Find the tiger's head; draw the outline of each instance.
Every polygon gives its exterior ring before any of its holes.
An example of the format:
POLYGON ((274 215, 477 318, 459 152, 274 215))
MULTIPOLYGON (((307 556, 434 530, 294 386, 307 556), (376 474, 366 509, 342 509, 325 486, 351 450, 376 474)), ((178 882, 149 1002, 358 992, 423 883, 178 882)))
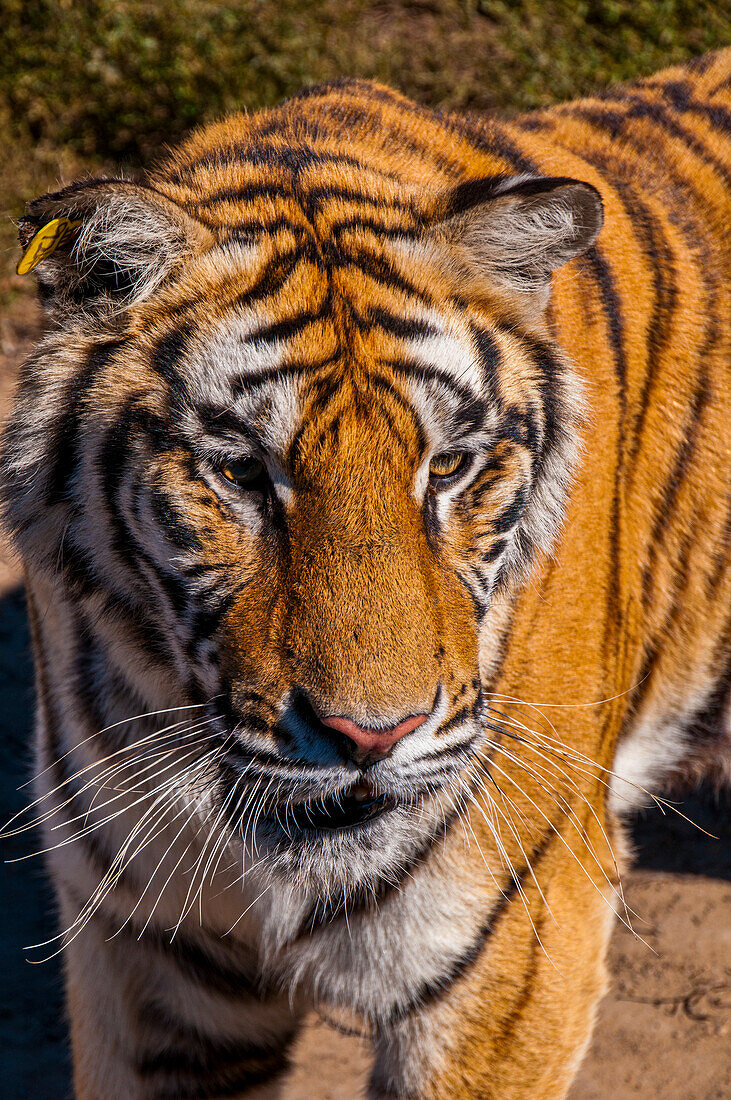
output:
POLYGON ((575 456, 580 400, 576 379, 543 322, 552 272, 591 245, 602 223, 601 203, 593 187, 575 180, 499 175, 460 181, 411 179, 365 158, 321 149, 292 132, 249 133, 242 119, 198 137, 143 183, 91 179, 34 202, 20 228, 24 243, 53 217, 78 221, 75 237, 38 266, 41 293, 51 315, 50 331, 24 371, 16 412, 4 443, 6 513, 30 577, 45 581, 74 608, 79 647, 93 647, 94 689, 103 697, 115 690, 149 709, 200 705, 209 720, 205 736, 217 746, 208 792, 233 835, 265 854, 269 867, 316 887, 370 881, 435 835, 458 806, 481 742, 482 674, 492 658, 495 619, 531 562, 555 538, 575 456))

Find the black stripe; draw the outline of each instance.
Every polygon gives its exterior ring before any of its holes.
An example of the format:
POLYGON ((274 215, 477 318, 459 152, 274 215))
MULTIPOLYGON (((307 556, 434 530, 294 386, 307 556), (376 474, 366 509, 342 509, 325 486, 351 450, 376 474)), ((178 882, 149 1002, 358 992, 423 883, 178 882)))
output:
POLYGON ((245 441, 254 446, 261 446, 261 438, 252 428, 251 424, 242 418, 234 409, 229 406, 218 407, 207 403, 198 403, 194 410, 196 417, 206 434, 217 438, 228 439, 233 436, 237 442, 245 441))
POLYGON ((466 975, 482 954, 490 938, 498 928, 500 921, 513 901, 518 891, 535 872, 552 841, 553 833, 550 826, 548 831, 534 848, 523 865, 509 880, 503 888, 503 893, 478 931, 469 947, 454 959, 440 977, 423 982, 408 1001, 393 1008, 389 1022, 394 1025, 445 997, 459 980, 466 975))
POLYGON ((688 743, 695 747, 702 745, 717 745, 720 754, 725 737, 725 719, 731 699, 731 649, 729 645, 728 626, 711 659, 710 666, 714 671, 720 669, 720 673, 701 710, 693 719, 685 734, 688 743))
MULTIPOLYGON (((633 139, 631 127, 625 125, 635 118, 647 121, 675 139, 692 151, 699 159, 723 178, 731 186, 731 174, 709 149, 705 146, 658 102, 646 99, 639 95, 617 91, 611 95, 621 106, 625 112, 600 104, 595 108, 585 108, 579 104, 555 109, 557 113, 581 116, 585 110, 591 111, 586 120, 602 125, 614 135, 625 140, 631 140, 645 158, 652 156, 653 152, 652 146, 641 142, 641 138, 633 139)), ((664 151, 661 146, 655 159, 662 165, 666 165, 667 157, 662 155, 664 151)))
POLYGON ((179 549, 190 552, 202 551, 202 543, 194 527, 186 521, 181 511, 165 490, 163 480, 158 477, 155 484, 149 490, 149 497, 152 513, 162 529, 166 538, 179 549))
POLYGON ((502 554, 505 549, 507 544, 505 539, 496 539, 492 545, 482 556, 482 561, 486 564, 490 565, 502 554))
MULTIPOLYGON (((527 488, 521 487, 516 494, 514 498, 493 520, 491 524, 492 534, 499 535, 503 534, 509 530, 517 523, 521 516, 525 507, 527 500, 527 488)), ((493 553, 496 550, 494 545, 492 549, 489 553, 493 553)))
POLYGON ((470 706, 464 706, 459 710, 448 720, 440 726, 438 731, 439 737, 462 725, 469 717, 473 716, 473 708, 470 706))
POLYGON ((700 115, 706 119, 726 137, 731 132, 731 112, 719 105, 699 102, 692 97, 693 88, 685 82, 678 81, 666 82, 662 87, 662 94, 674 108, 681 113, 691 112, 700 115))
POLYGON ((453 189, 450 194, 447 216, 459 215, 476 206, 491 202, 498 198, 519 196, 526 197, 549 193, 559 188, 579 182, 599 194, 590 184, 570 177, 550 177, 542 175, 526 180, 511 182, 511 177, 502 175, 467 180, 453 189))
POLYGON ((87 351, 84 361, 65 388, 60 404, 64 411, 51 431, 46 453, 52 461, 45 502, 51 506, 71 499, 71 483, 80 463, 81 455, 82 405, 89 391, 118 351, 128 343, 128 338, 120 338, 92 345, 87 351))
POLYGON ((312 432, 314 413, 322 414, 332 399, 339 391, 341 384, 339 372, 308 380, 309 386, 309 415, 304 416, 288 447, 286 458, 286 467, 295 474, 301 476, 304 472, 302 467, 304 439, 312 432))
POLYGON ((326 202, 343 201, 374 207, 381 211, 385 208, 405 212, 417 220, 420 216, 420 211, 412 199, 391 197, 384 199, 382 195, 375 194, 349 187, 320 183, 302 188, 301 193, 296 194, 292 189, 292 183, 288 184, 284 181, 277 183, 261 182, 240 187, 225 188, 194 201, 193 205, 197 213, 223 202, 239 204, 258 201, 263 198, 278 198, 305 203, 309 215, 320 209, 326 202))
POLYGON ((370 252, 359 244, 358 250, 342 253, 335 251, 328 256, 330 267, 334 270, 356 269, 388 289, 400 290, 404 295, 416 298, 420 305, 434 306, 434 299, 426 287, 419 286, 409 280, 389 257, 383 254, 370 252))
MULTIPOLYGON (((74 709, 80 712, 80 717, 88 729, 99 731, 97 738, 110 752, 112 737, 107 738, 106 717, 101 707, 101 694, 108 682, 110 670, 102 643, 94 636, 87 623, 78 620, 74 630, 76 647, 73 665, 73 679, 74 709)), ((119 735, 119 727, 109 733, 119 735)))
POLYGON ((410 380, 425 382, 445 387, 452 392, 453 397, 460 405, 459 416, 479 423, 483 421, 487 411, 486 407, 479 395, 455 380, 452 376, 421 360, 400 357, 396 358, 380 358, 380 363, 410 380))
POLYGON ((273 992, 260 975, 253 953, 237 943, 235 952, 228 947, 224 953, 218 933, 201 928, 195 940, 186 932, 178 931, 175 936, 150 924, 143 930, 130 921, 121 930, 109 915, 99 912, 96 916, 110 935, 123 942, 130 950, 146 948, 155 956, 168 962, 186 978, 209 993, 234 1001, 252 1001, 261 1002, 271 997, 273 992), (227 956, 225 960, 221 958, 221 952, 227 956))
POLYGON ((624 344, 624 327, 618 296, 611 269, 598 247, 594 244, 585 255, 584 260, 598 287, 602 301, 604 318, 607 325, 617 383, 617 397, 619 412, 617 427, 618 432, 617 451, 609 528, 610 558, 609 590, 605 598, 604 654, 608 661, 614 657, 613 639, 622 628, 621 575, 622 548, 621 543, 621 486, 624 474, 624 452, 627 404, 626 392, 627 366, 624 344))
POLYGON ((400 316, 380 307, 370 307, 365 314, 360 314, 354 307, 351 311, 351 315, 359 329, 366 330, 373 326, 377 326, 389 334, 401 339, 417 339, 423 337, 440 335, 440 331, 430 322, 420 319, 400 316))
POLYGON ((255 282, 245 290, 238 293, 232 305, 240 303, 249 306, 266 298, 281 290, 300 263, 305 262, 312 264, 319 265, 320 261, 316 250, 308 243, 304 243, 293 249, 279 255, 259 274, 255 282))
POLYGON ((338 242, 346 232, 370 232, 379 239, 416 239, 423 230, 423 218, 413 219, 409 224, 389 225, 379 222, 376 218, 359 215, 333 222, 329 227, 328 231, 333 239, 338 242))
POLYGON ((626 403, 625 387, 627 376, 627 365, 624 344, 624 327, 619 299, 610 264, 605 258, 598 246, 594 245, 585 254, 585 262, 598 287, 602 301, 604 315, 609 331, 609 336, 613 351, 613 358, 618 386, 618 397, 623 416, 626 403))
POLYGON ((294 361, 268 369, 237 376, 230 381, 230 386, 234 397, 240 397, 259 387, 269 384, 283 381, 288 379, 310 374, 312 370, 317 370, 322 364, 318 362, 312 363, 294 361))
POLYGON ((281 231, 285 230, 293 234, 302 243, 311 242, 312 238, 311 230, 304 224, 293 220, 286 215, 271 217, 268 221, 261 217, 255 217, 227 224, 217 229, 221 242, 253 243, 259 240, 264 235, 272 236, 281 231))
POLYGON ((139 601, 135 602, 133 593, 124 596, 107 591, 102 586, 102 582, 95 569, 94 562, 76 542, 72 530, 65 536, 58 555, 58 567, 62 570, 65 584, 71 595, 78 597, 95 598, 95 614, 107 614, 117 626, 122 621, 126 631, 136 637, 138 647, 162 665, 168 665, 171 659, 166 637, 157 624, 147 614, 149 608, 139 601))
POLYGON ((241 1042, 206 1039, 191 1030, 188 1034, 176 1036, 183 1045, 156 1050, 138 1056, 135 1063, 135 1071, 145 1079, 167 1074, 175 1075, 175 1085, 158 1091, 153 1080, 148 1085, 157 1100, 164 1095, 206 1097, 233 1095, 282 1073, 288 1068, 281 1049, 272 1049, 241 1042), (193 1080, 185 1081, 186 1076, 193 1080))
POLYGON ((150 368, 167 386, 174 407, 179 408, 188 398, 188 387, 179 369, 179 365, 185 356, 192 329, 190 322, 184 322, 160 337, 155 344, 148 360, 150 368))
POLYGON ((127 399, 105 436, 98 465, 101 471, 102 494, 107 507, 114 536, 113 542, 115 553, 137 578, 144 590, 147 586, 147 578, 140 570, 136 559, 142 549, 130 530, 120 509, 117 497, 128 467, 135 422, 135 416, 139 395, 133 393, 127 399))
POLYGON ((133 573, 140 585, 142 592, 149 590, 150 580, 141 566, 145 565, 159 583, 176 614, 180 616, 190 607, 190 594, 182 575, 170 568, 164 567, 150 556, 132 530, 118 499, 122 483, 129 466, 137 421, 139 395, 133 393, 128 398, 113 425, 108 429, 103 445, 101 461, 103 494, 114 535, 114 550, 120 560, 133 573))
POLYGON ((140 405, 136 410, 135 415, 136 425, 140 432, 144 434, 151 449, 159 455, 185 446, 184 438, 175 428, 170 420, 144 406, 140 405))
POLYGON ((267 198, 275 198, 292 199, 292 193, 285 182, 272 182, 268 180, 260 180, 238 187, 229 187, 210 192, 205 196, 189 200, 189 207, 197 214, 214 206, 226 202, 241 204, 249 202, 257 202, 267 198))
MULTIPOLYGON (((51 667, 45 654, 40 632, 33 628, 33 642, 38 657, 36 678, 40 710, 46 720, 46 737, 41 746, 43 767, 48 770, 55 794, 65 805, 55 804, 55 812, 65 822, 76 819, 71 827, 77 834, 73 843, 80 846, 88 862, 101 880, 107 873, 116 854, 105 844, 105 836, 98 829, 78 835, 78 831, 84 824, 83 819, 88 810, 88 804, 83 805, 73 786, 74 774, 72 756, 66 753, 61 744, 60 733, 63 726, 61 714, 57 701, 46 680, 46 670, 51 667)), ((137 886, 134 876, 127 865, 121 873, 118 881, 133 888, 137 886)), ((31 625, 34 626, 34 612, 31 612, 31 625)), ((88 772, 82 782, 89 783, 88 772)))
POLYGON ((670 474, 665 484, 665 489, 648 542, 648 559, 644 566, 643 603, 647 606, 651 599, 652 587, 648 581, 652 578, 654 562, 660 542, 667 528, 677 496, 682 486, 696 447, 703 413, 710 400, 711 392, 706 367, 702 365, 702 371, 694 395, 688 422, 670 474))
MULTIPOLYGON (((378 101, 387 102, 391 109, 407 115, 415 115, 423 119, 433 118, 436 123, 445 121, 438 113, 426 111, 423 107, 408 100, 396 98, 386 89, 371 86, 366 94, 370 102, 367 115, 369 132, 381 135, 389 134, 393 145, 397 147, 402 155, 406 154, 414 161, 426 160, 430 169, 436 169, 455 177, 461 169, 454 156, 442 151, 434 141, 420 140, 412 125, 402 125, 399 119, 395 125, 392 117, 385 117, 382 111, 374 106, 378 101)), ((353 132, 362 129, 364 118, 362 95, 356 95, 352 106, 343 101, 345 97, 341 94, 336 101, 326 101, 312 110, 318 122, 331 121, 339 138, 349 141, 353 132)))
POLYGON ((393 402, 408 416, 414 428, 417 440, 417 449, 419 457, 425 453, 427 445, 427 437, 417 412, 411 404, 393 384, 390 380, 383 375, 376 371, 368 374, 367 382, 369 389, 382 396, 385 400, 393 402))
MULTIPOLYGON (((550 344, 531 333, 523 331, 519 333, 519 344, 529 355, 540 374, 540 397, 543 416, 543 427, 534 474, 536 479, 541 476, 548 458, 561 440, 566 413, 561 397, 561 384, 566 373, 564 364, 558 353, 550 344)), ((515 441, 516 418, 513 410, 506 410, 497 436, 515 441)), ((537 426, 526 412, 525 439, 519 439, 520 444, 527 447, 535 454, 537 439, 537 426)))
POLYGON ((428 543, 433 553, 437 554, 439 552, 441 536, 441 526, 437 510, 436 497, 436 492, 430 491, 425 494, 422 510, 425 531, 428 543))
POLYGON ((238 340, 241 345, 251 344, 260 345, 275 342, 293 337, 324 318, 326 310, 325 304, 315 311, 308 310, 294 316, 288 317, 276 322, 263 325, 242 337, 238 340))
MULTIPOLYGON (((269 768, 277 769, 279 773, 286 772, 301 776, 302 772, 301 764, 287 758, 262 749, 250 748, 234 741, 228 744, 221 758, 222 767, 225 772, 225 764, 227 760, 235 762, 239 767, 249 765, 254 762, 260 764, 264 769, 269 768)), ((217 709, 225 720, 229 729, 235 728, 240 718, 239 711, 223 698, 217 702, 217 709)), ((233 781, 240 779, 242 775, 242 771, 231 768, 232 774, 229 778, 233 781)), ((254 784, 260 780, 261 775, 252 775, 251 779, 254 784)))
MULTIPOLYGON (((634 172, 634 165, 625 166, 616 154, 610 158, 595 150, 582 150, 582 159, 596 166, 610 178, 642 247, 654 280, 654 308, 648 319, 647 352, 647 368, 639 400, 633 436, 627 457, 628 467, 634 462, 639 448, 645 419, 649 408, 650 398, 662 355, 669 342, 674 314, 678 298, 678 288, 672 252, 666 236, 658 219, 648 204, 634 186, 618 174, 618 168, 624 167, 628 173, 634 172)), ((693 237, 697 244, 697 233, 693 237)))
POLYGON ((335 152, 313 148, 296 141, 291 145, 269 145, 257 143, 255 134, 249 141, 232 144, 187 161, 184 166, 167 172, 165 178, 180 183, 188 182, 197 170, 217 170, 234 165, 251 165, 272 168, 284 168, 287 172, 296 177, 313 166, 332 165, 353 167, 364 172, 370 171, 386 178, 399 179, 395 174, 351 155, 339 151, 335 152))
POLYGON ((683 63, 683 68, 694 74, 705 74, 721 57, 722 51, 711 51, 713 50, 689 59, 683 63))
POLYGON ((266 1082, 273 1082, 290 1067, 287 1059, 281 1058, 275 1067, 253 1071, 243 1066, 238 1072, 213 1074, 205 1082, 196 1077, 184 1086, 177 1078, 169 1083, 156 1084, 148 1080, 145 1094, 148 1100, 217 1100, 224 1097, 241 1097, 243 1093, 248 1093, 251 1088, 266 1082))
POLYGON ((516 172, 541 176, 542 174, 536 163, 515 144, 506 127, 493 120, 471 115, 464 116, 447 116, 443 120, 450 128, 467 137, 477 149, 485 149, 489 152, 500 157, 510 163, 516 172))
POLYGON ((469 596, 472 603, 477 622, 481 623, 488 609, 489 603, 484 597, 475 591, 473 585, 475 580, 468 580, 462 571, 457 570, 456 574, 469 596))
MULTIPOLYGON (((225 591, 221 592, 215 591, 207 593, 205 607, 197 607, 194 611, 190 625, 190 642, 188 648, 189 653, 196 657, 200 650, 201 644, 209 640, 218 630, 224 617, 233 606, 236 596, 246 584, 251 583, 248 579, 238 586, 235 592, 225 591)), ((224 580, 218 582, 217 587, 222 587, 228 582, 224 580)), ((209 656, 208 660, 213 660, 214 656, 209 656)), ((226 572, 230 569, 228 565, 226 572)))
POLYGON ((471 321, 470 330, 477 352, 479 363, 483 373, 486 394, 494 406, 499 407, 500 402, 497 390, 496 380, 502 361, 502 355, 498 344, 493 334, 488 330, 471 321))
POLYGON ((727 91, 731 88, 731 76, 726 76, 706 92, 709 99, 718 95, 719 93, 727 91))
MULTIPOLYGON (((637 685, 631 696, 624 716, 620 738, 629 730, 645 702, 654 689, 665 643, 673 634, 674 625, 682 608, 681 591, 686 585, 689 560, 690 540, 686 537, 681 544, 677 560, 677 567, 671 579, 668 595, 670 603, 662 623, 650 639, 644 641, 642 665, 637 679, 637 685)), ((602 749, 609 736, 616 736, 610 714, 604 724, 600 742, 602 749)), ((645 602, 646 591, 649 574, 647 568, 643 572, 643 602, 645 602)))
POLYGON ((551 409, 545 419, 550 422, 549 430, 543 432, 542 447, 538 447, 540 433, 534 409, 523 410, 511 406, 504 410, 495 440, 507 440, 529 450, 532 456, 545 458, 547 451, 555 444, 557 435, 557 420, 556 402, 552 393, 556 387, 557 377, 549 378, 544 370, 541 377, 541 392, 550 386, 551 409))
POLYGON ((66 586, 73 595, 93 596, 101 591, 100 579, 96 571, 94 562, 87 552, 76 543, 73 531, 69 531, 64 536, 58 552, 58 565, 63 573, 66 586))
MULTIPOLYGON (((299 263, 304 261, 317 265, 321 264, 318 252, 308 239, 303 239, 293 248, 274 257, 256 276, 253 282, 244 291, 240 289, 240 272, 232 279, 224 280, 216 290, 217 303, 234 309, 238 304, 251 305, 268 297, 280 290, 299 263), (230 301, 224 301, 224 295, 228 289, 233 289, 234 293, 230 301)), ((187 338, 195 332, 201 308, 208 309, 210 305, 211 287, 206 285, 200 292, 176 303, 175 314, 178 320, 176 327, 159 337, 161 345, 158 361, 153 350, 151 367, 182 396, 186 396, 182 377, 175 369, 176 365, 185 355, 187 338), (166 341, 171 341, 166 348, 166 341)))

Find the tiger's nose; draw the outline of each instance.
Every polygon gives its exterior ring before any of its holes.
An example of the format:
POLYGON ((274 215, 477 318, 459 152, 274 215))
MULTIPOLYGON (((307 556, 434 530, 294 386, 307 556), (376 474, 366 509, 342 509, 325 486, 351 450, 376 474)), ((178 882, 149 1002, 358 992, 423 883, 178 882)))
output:
POLYGON ((321 723, 345 736, 353 745, 352 757, 357 760, 375 759, 386 755, 396 742, 417 728, 426 721, 428 714, 416 714, 410 716, 393 726, 379 729, 361 726, 346 716, 329 716, 320 718, 321 723))

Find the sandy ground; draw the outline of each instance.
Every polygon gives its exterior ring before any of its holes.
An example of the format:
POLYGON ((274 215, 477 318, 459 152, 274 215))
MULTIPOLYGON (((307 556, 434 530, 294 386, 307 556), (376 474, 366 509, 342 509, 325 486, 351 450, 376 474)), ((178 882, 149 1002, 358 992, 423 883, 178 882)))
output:
MULTIPOLYGON (((728 1100, 731 1095, 731 795, 718 798, 699 791, 683 809, 717 840, 677 818, 652 812, 632 825, 639 862, 624 883, 629 903, 641 918, 635 922, 644 944, 618 924, 609 953, 613 987, 602 1003, 593 1044, 571 1093, 571 1100, 728 1100)), ((0 1093, 6 1100, 59 1100, 68 1095, 68 1070, 58 960, 39 966, 29 965, 22 947, 47 939, 53 932, 52 906, 38 859, 0 865, 2 928, 0 939, 0 1047, 3 1051, 0 1093)), ((27 630, 19 572, 4 551, 0 553, 0 817, 4 822, 27 794, 17 789, 27 776, 32 689, 27 630)), ((286 1100, 355 1100, 363 1095, 371 1056, 365 1045, 313 1019, 304 1030, 284 1094, 286 1100)), ((0 329, 0 416, 4 417, 15 373, 37 332, 37 315, 28 300, 22 298, 0 329)), ((4 843, 3 859, 14 859, 32 850, 32 839, 24 835, 4 843)))

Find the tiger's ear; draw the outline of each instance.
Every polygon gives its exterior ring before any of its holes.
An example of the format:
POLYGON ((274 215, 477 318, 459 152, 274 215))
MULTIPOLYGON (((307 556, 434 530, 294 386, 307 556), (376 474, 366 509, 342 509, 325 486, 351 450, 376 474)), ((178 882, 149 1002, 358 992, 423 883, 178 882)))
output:
POLYGON ((461 184, 446 196, 446 208, 432 232, 439 243, 447 245, 454 258, 474 275, 482 276, 507 289, 538 297, 541 306, 547 304, 551 275, 558 268, 590 247, 603 225, 603 205, 598 191, 590 184, 569 178, 519 176, 478 179, 461 184))
POLYGON ((17 268, 20 273, 36 270, 41 299, 49 312, 58 316, 71 311, 97 312, 106 308, 119 308, 149 297, 187 258, 213 244, 213 237, 207 228, 186 213, 179 205, 150 187, 115 179, 84 180, 31 202, 19 225, 19 235, 24 254, 17 268))

